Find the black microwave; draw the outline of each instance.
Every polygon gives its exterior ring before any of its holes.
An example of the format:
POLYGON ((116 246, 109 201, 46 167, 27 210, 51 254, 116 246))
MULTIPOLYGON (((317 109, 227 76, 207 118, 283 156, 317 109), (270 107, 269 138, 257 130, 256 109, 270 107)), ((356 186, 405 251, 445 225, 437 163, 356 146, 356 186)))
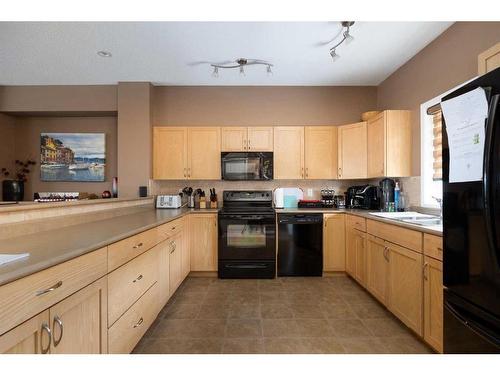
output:
POLYGON ((221 166, 222 180, 273 180, 273 152, 223 152, 221 155, 221 166))

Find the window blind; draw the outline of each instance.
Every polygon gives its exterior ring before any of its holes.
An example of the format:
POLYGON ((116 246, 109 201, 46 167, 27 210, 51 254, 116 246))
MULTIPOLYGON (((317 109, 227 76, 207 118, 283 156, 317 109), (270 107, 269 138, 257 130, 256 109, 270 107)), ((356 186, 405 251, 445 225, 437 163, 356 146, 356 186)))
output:
POLYGON ((442 180, 442 114, 440 105, 439 104, 429 108, 426 113, 432 116, 433 124, 433 180, 435 181, 442 180))

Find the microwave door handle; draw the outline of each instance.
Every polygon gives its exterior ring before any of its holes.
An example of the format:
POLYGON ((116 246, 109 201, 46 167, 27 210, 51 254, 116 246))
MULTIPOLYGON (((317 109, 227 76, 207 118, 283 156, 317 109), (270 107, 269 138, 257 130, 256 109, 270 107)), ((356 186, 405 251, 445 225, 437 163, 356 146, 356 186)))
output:
POLYGON ((492 176, 494 157, 492 153, 494 152, 494 135, 495 131, 494 126, 497 119, 498 105, 500 98, 500 93, 491 98, 488 116, 486 123, 485 148, 485 154, 483 164, 483 182, 484 204, 484 211, 486 226, 487 236, 490 248, 499 265, 500 265, 500 259, 498 259, 497 248, 494 233, 494 224, 492 218, 493 213, 495 212, 494 208, 496 189, 491 187, 494 181, 495 176, 492 176))

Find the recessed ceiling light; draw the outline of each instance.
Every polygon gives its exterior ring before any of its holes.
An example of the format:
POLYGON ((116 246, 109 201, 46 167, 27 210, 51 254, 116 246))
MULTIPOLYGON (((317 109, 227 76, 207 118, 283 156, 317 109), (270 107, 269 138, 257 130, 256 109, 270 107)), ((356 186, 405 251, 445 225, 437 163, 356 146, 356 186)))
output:
POLYGON ((97 55, 101 57, 112 57, 112 54, 111 53, 107 51, 102 50, 97 52, 97 55))

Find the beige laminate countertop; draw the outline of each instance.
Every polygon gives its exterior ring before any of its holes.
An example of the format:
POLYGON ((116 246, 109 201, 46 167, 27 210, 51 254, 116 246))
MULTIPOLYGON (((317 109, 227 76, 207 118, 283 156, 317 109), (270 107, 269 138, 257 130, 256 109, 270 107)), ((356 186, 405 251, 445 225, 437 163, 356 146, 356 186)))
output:
POLYGON ((133 213, 120 215, 109 219, 100 220, 43 232, 0 240, 0 253, 8 254, 17 253, 30 253, 29 257, 0 266, 0 285, 5 284, 103 247, 136 234, 187 215, 192 212, 201 213, 218 212, 214 209, 197 210, 185 208, 156 210, 152 205, 148 205, 141 209, 134 208, 133 213))
POLYGON ((370 212, 380 212, 375 210, 371 211, 370 210, 352 209, 338 209, 330 208, 332 209, 322 208, 318 209, 298 208, 287 208, 283 209, 276 209, 276 213, 340 213, 340 212, 358 216, 363 217, 367 219, 374 220, 422 232, 439 236, 442 236, 442 226, 424 226, 402 222, 397 220, 384 218, 370 214, 370 212))

